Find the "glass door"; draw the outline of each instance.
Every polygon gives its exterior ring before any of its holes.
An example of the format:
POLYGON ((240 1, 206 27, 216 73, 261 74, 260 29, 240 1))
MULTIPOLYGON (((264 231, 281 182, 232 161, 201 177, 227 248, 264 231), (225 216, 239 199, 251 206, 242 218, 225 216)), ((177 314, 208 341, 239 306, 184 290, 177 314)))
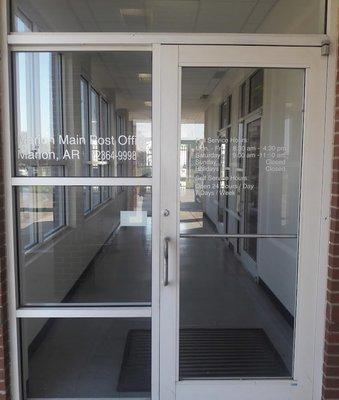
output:
POLYGON ((315 335, 315 322, 308 310, 316 305, 317 249, 315 237, 319 234, 321 194, 320 188, 324 126, 324 111, 321 105, 324 98, 324 63, 317 48, 302 49, 265 47, 162 46, 161 138, 162 142, 161 202, 163 246, 160 329, 160 399, 223 399, 230 395, 232 399, 283 399, 312 398, 312 383, 306 378, 311 375, 315 335))
POLYGON ((155 396, 157 381, 151 377, 159 367, 156 361, 152 366, 152 356, 156 359, 158 345, 156 328, 157 281, 154 285, 151 277, 157 276, 158 233, 157 185, 153 185, 152 130, 152 50, 112 51, 12 51, 15 109, 13 192, 16 208, 17 301, 16 324, 18 343, 21 387, 14 386, 22 394, 16 399, 80 399, 125 398, 148 399, 155 396))

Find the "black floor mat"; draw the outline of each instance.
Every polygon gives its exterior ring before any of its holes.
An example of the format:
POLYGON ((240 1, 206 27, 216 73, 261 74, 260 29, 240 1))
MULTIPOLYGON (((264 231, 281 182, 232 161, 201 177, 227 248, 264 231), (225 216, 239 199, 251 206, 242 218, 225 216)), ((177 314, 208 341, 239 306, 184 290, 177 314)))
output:
POLYGON ((151 392, 151 330, 145 330, 137 329, 135 330, 130 330, 127 335, 126 343, 118 382, 117 391, 122 392, 151 392))
MULTIPOLYGON (((179 375, 181 380, 189 379, 224 378, 252 378, 289 377, 290 375, 280 356, 262 329, 202 329, 184 329, 180 331, 180 360, 179 375)), ((143 392, 151 391, 151 335, 149 330, 132 330, 128 332, 117 391, 132 392, 136 391, 143 392)))
POLYGON ((205 378, 242 378, 256 377, 260 378, 267 377, 286 377, 290 376, 280 356, 273 346, 266 334, 262 329, 185 329, 180 331, 180 360, 179 373, 180 379, 205 378))

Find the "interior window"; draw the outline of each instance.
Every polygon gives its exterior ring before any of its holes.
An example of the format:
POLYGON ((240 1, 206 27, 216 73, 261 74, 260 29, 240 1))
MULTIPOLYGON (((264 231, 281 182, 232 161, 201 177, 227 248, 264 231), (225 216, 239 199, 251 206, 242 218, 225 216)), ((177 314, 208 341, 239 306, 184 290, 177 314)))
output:
POLYGON ((263 93, 264 77, 263 70, 259 70, 253 74, 249 81, 249 112, 252 112, 257 109, 263 106, 263 93))
MULTIPOLYGON (((35 23, 41 31, 64 32, 169 32, 212 33, 289 33, 306 34, 325 33, 325 20, 326 0, 260 0, 256 1, 234 0, 223 1, 217 0, 204 0, 188 1, 176 0, 166 1, 160 0, 146 1, 133 1, 91 0, 75 2, 48 0, 11 0, 13 16, 17 15, 19 10, 35 23)), ((16 30, 18 26, 14 24, 12 29, 16 30)))
MULTIPOLYGON (((56 176, 79 176, 104 177, 115 176, 146 177, 152 174, 152 61, 151 52, 123 51, 121 52, 65 52, 61 53, 43 52, 14 52, 15 120, 15 133, 16 175, 29 177, 56 176)), ((85 212, 89 204, 94 207, 107 198, 107 189, 93 188, 93 193, 87 195, 85 212)))

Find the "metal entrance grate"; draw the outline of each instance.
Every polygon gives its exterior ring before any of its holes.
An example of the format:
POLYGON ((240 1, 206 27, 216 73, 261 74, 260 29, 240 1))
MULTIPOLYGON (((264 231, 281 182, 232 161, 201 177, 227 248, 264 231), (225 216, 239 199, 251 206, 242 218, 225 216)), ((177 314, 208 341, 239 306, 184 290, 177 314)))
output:
MULTIPOLYGON (((290 374, 280 356, 265 333, 262 329, 184 329, 180 331, 180 360, 179 375, 181 380, 190 379, 245 378, 288 378, 290 374)), ((149 392, 151 388, 151 332, 147 330, 130 330, 127 337, 117 390, 123 392, 149 392)))
POLYGON ((240 378, 289 377, 290 375, 280 356, 273 346, 266 334, 262 329, 183 329, 180 333, 180 358, 179 373, 180 379, 215 378, 240 378))

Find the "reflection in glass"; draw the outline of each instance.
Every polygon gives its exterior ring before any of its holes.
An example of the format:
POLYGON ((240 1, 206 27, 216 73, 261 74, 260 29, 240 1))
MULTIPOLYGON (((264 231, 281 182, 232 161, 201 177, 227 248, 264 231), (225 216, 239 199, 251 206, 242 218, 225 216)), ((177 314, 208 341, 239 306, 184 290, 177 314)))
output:
POLYGON ((240 98, 239 103, 239 117, 244 117, 246 113, 246 81, 240 86, 239 90, 239 94, 240 98))
POLYGON ((124 318, 120 319, 98 318, 71 318, 49 319, 34 318, 21 320, 21 343, 23 386, 24 398, 83 399, 108 399, 125 397, 130 398, 150 398, 151 386, 151 324, 149 319, 141 318, 124 318))
POLYGON ((223 238, 180 238, 180 314, 179 379, 244 378, 293 377, 293 352, 297 265, 300 179, 303 122, 304 70, 237 68, 186 68, 182 69, 182 103, 180 191, 180 233, 185 234, 241 234, 293 235, 287 239, 273 237, 265 239, 233 237, 223 238), (225 117, 225 102, 232 95, 229 119, 225 117))
POLYGON ((37 193, 37 197, 38 213, 41 209, 41 216, 38 216, 38 220, 42 223, 42 233, 44 238, 46 238, 57 231, 66 224, 65 200, 66 202, 65 191, 64 187, 58 187, 44 186, 38 188, 37 193))
POLYGON ((22 176, 61 176, 63 172, 62 164, 58 163, 64 147, 57 138, 62 129, 61 78, 61 56, 57 53, 46 53, 19 53, 15 54, 16 82, 16 118, 17 138, 16 142, 17 148, 17 173, 22 176))
POLYGON ((264 86, 263 77, 263 71, 264 70, 260 69, 253 74, 249 80, 249 111, 250 113, 257 109, 261 107, 263 103, 263 84, 264 86))
POLYGON ((38 242, 37 228, 36 223, 37 218, 36 215, 36 210, 31 206, 36 203, 36 191, 34 187, 22 187, 19 191, 20 215, 21 244, 24 250, 27 250, 33 246, 38 242))
POLYGON ((27 19, 18 9, 14 18, 14 23, 15 31, 18 32, 32 32, 33 30, 32 22, 27 19))
POLYGON ((232 100, 232 96, 229 96, 221 105, 220 109, 221 119, 220 124, 220 128, 224 128, 228 126, 231 122, 231 112, 232 100))
MULTIPOLYGON (((245 155, 246 159, 245 175, 246 179, 246 185, 253 186, 252 190, 244 190, 245 198, 244 209, 245 213, 244 218, 244 234, 258 234, 258 199, 259 177, 260 142, 261 130, 261 119, 257 119, 247 124, 246 153, 245 155)), ((248 238, 244 240, 244 249, 251 257, 255 262, 257 258, 257 239, 253 238, 248 238)))
POLYGON ((250 1, 230 0, 226 1, 214 0, 185 1, 179 0, 164 1, 156 0, 146 2, 138 0, 132 2, 105 0, 90 0, 72 3, 50 0, 11 0, 13 16, 25 14, 26 19, 30 20, 36 31, 69 32, 177 32, 204 33, 324 33, 326 1, 322 0, 268 0, 250 1))
MULTIPOLYGON (((15 132, 16 176, 78 176, 107 177, 111 176, 150 177, 152 172, 152 73, 152 65, 151 52, 125 52, 86 53, 80 52, 14 52, 15 114, 15 132)), ((107 188, 99 189, 84 194, 87 198, 86 202, 95 207, 108 196, 107 188)))
MULTIPOLYGON (((150 304, 151 298, 151 187, 126 187, 119 193, 116 187, 108 187, 108 197, 94 208, 84 213, 86 199, 83 187, 40 186, 42 187, 21 187, 17 189, 18 216, 21 224, 18 229, 20 289, 20 300, 22 305, 33 304, 102 303, 116 304, 127 303, 150 304)), ((95 191, 97 187, 91 187, 90 194, 95 191)))
POLYGON ((39 187, 22 187, 18 188, 19 196, 20 224, 21 240, 21 244, 24 250, 27 250, 38 244, 40 240, 47 238, 65 226, 66 222, 65 205, 65 190, 61 187, 41 186, 39 187))
MULTIPOLYGON (((266 254, 260 263, 258 283, 249 275, 236 250, 230 250, 223 239, 185 239, 180 241, 180 334, 179 357, 179 379, 243 378, 287 378, 292 376, 293 368, 294 307, 296 258, 297 241, 292 239, 266 241, 262 238, 258 240, 262 252, 266 254), (287 277, 285 271, 284 278, 289 280, 291 287, 283 289, 279 280, 280 268, 286 269, 288 265, 292 271, 287 277), (286 297, 290 312, 276 301, 269 290, 273 289, 277 295, 286 297), (287 257, 285 248, 295 251, 287 257), (272 279, 272 274, 274 278, 270 285, 266 284, 267 279, 272 279), (271 254, 272 248, 276 249, 275 254, 271 254), (277 262, 278 257, 282 258, 277 262)), ((207 228, 208 222, 202 218, 202 222, 207 228)))

